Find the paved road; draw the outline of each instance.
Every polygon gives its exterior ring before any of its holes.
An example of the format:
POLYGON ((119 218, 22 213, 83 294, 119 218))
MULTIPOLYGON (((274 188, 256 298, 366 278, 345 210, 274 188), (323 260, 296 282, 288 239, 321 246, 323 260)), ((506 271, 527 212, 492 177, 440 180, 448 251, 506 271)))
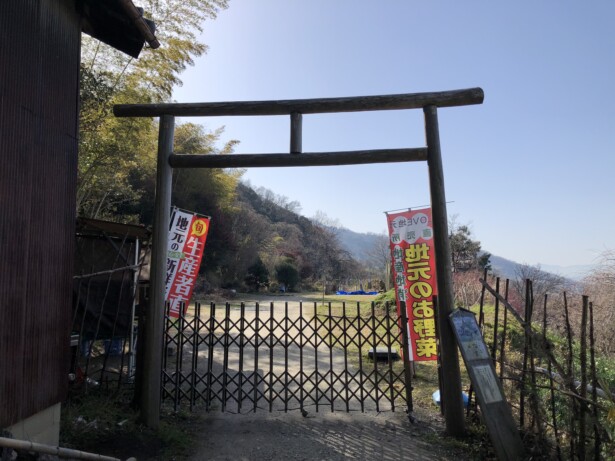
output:
POLYGON ((329 412, 311 413, 305 418, 298 412, 287 413, 225 414, 216 412, 205 415, 201 440, 193 460, 232 461, 279 460, 374 460, 383 461, 416 460, 468 460, 463 454, 444 448, 438 437, 438 429, 434 429, 433 422, 429 425, 420 423, 411 424, 403 412, 371 413, 355 413, 329 412))
MULTIPOLYGON (((418 422, 411 425, 402 407, 393 412, 332 412, 322 406, 317 414, 313 406, 307 408, 308 413, 306 418, 297 410, 286 413, 282 411, 267 412, 262 410, 252 413, 242 410, 242 414, 222 413, 218 410, 202 414, 202 428, 198 431, 202 434, 194 460, 231 461, 288 460, 376 460, 380 461, 419 460, 467 460, 467 456, 446 448, 442 443, 443 422, 436 411, 425 411, 421 414, 415 413, 418 422)), ((275 318, 283 314, 283 301, 289 301, 289 317, 295 319, 298 315, 298 299, 289 298, 276 301, 275 318)), ((295 372, 298 365, 298 360, 289 360, 289 368, 295 372)), ((230 315, 235 320, 239 313, 234 308, 230 315)), ((253 313, 253 307, 246 313, 249 318, 253 313)), ((336 351, 336 359, 343 357, 336 351)), ((263 311, 267 304, 260 304, 263 311)))

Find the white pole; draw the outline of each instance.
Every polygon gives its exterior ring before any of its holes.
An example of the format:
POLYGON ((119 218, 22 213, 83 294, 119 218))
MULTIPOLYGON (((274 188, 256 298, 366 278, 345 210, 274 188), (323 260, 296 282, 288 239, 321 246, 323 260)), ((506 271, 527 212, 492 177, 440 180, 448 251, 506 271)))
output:
MULTIPOLYGON (((63 458, 99 461, 121 461, 120 459, 92 453, 71 449, 64 448, 27 441, 20 440, 2 437, 0 437, 0 447, 10 448, 10 449, 47 454, 63 458)), ((126 461, 136 461, 135 458, 130 458, 126 461)))
MULTIPOLYGON (((130 379, 134 379, 135 358, 134 337, 136 301, 137 300, 139 276, 141 268, 139 267, 135 269, 133 280, 134 286, 133 295, 133 299, 131 315, 129 347, 129 367, 128 374, 130 379)), ((135 256, 134 265, 138 267, 140 259, 140 242, 138 238, 136 238, 135 245, 135 256)))

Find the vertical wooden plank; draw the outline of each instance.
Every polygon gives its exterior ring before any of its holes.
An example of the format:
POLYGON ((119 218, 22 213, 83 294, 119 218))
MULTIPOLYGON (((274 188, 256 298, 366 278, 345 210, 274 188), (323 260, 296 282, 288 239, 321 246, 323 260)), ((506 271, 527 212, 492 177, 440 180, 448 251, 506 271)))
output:
POLYGON ((291 124, 290 139, 290 154, 298 154, 302 152, 302 114, 298 112, 292 112, 290 115, 291 124))
POLYGON ((589 330, 590 352, 590 369, 592 384, 592 394, 593 410, 592 410, 594 433, 594 460, 599 461, 601 456, 601 429, 598 423, 599 419, 599 411, 597 395, 597 389, 599 384, 597 378, 596 370, 595 349, 594 324, 593 307, 593 303, 589 302, 589 330))
POLYGON ((454 310, 454 298, 450 249, 444 180, 439 134, 437 111, 436 106, 426 106, 424 110, 426 137, 428 152, 428 163, 434 233, 434 245, 436 257, 436 269, 438 284, 438 294, 439 302, 437 318, 439 325, 440 345, 442 364, 442 387, 441 398, 443 403, 446 423, 446 431, 449 435, 459 437, 465 435, 465 422, 464 418, 459 359, 453 331, 448 321, 448 315, 454 310))
MULTIPOLYGON (((479 307, 479 320, 478 322, 482 332, 482 330, 484 325, 484 298, 486 287, 483 285, 481 289, 481 293, 479 307)), ((486 269, 485 268, 483 276, 483 280, 487 281, 488 270, 486 269)))
POLYGON ((582 312, 580 338, 580 368, 581 382, 579 392, 581 399, 579 407, 579 432, 578 455, 579 461, 584 461, 586 457, 586 441, 587 423, 586 419, 587 411, 587 406, 586 402, 587 396, 587 331, 589 303, 589 297, 585 295, 582 298, 582 312))
POLYGON ((540 403, 538 399, 538 392, 535 361, 536 356, 535 352, 534 335, 532 329, 532 324, 534 304, 534 300, 533 283, 530 286, 530 302, 529 306, 530 310, 529 320, 528 322, 530 335, 529 342, 529 357, 530 365, 531 391, 530 397, 532 417, 532 425, 540 440, 544 440, 544 430, 540 408, 540 403))
POLYGON ((519 415, 520 427, 523 429, 525 425, 525 403, 527 391, 527 375, 529 351, 529 344, 531 333, 531 319, 530 296, 530 289, 531 281, 526 278, 525 285, 525 300, 524 323, 525 330, 524 339, 524 344, 521 381, 519 415))
MULTIPOLYGON (((574 379, 573 374, 574 370, 573 366, 574 362, 573 357, 573 335, 570 321, 567 295, 565 291, 563 294, 564 302, 565 326, 566 325, 567 340, 566 375, 566 383, 569 390, 575 389, 574 379)), ((570 456, 573 457, 576 450, 577 432, 576 425, 577 425, 578 417, 577 399, 571 393, 570 400, 572 410, 569 420, 569 438, 570 456)))
MULTIPOLYGON (((505 367, 506 351, 505 345, 506 345, 507 322, 508 314, 508 309, 504 308, 503 319, 503 330, 501 342, 500 347, 500 376, 499 374, 500 381, 503 381, 505 367)), ((504 299, 508 302, 509 286, 509 279, 506 279, 505 286, 505 294, 504 299)))
MULTIPOLYGON (((496 362, 497 354, 498 328, 499 324, 499 297, 496 297, 495 302, 494 324, 493 329, 493 341, 491 353, 492 358, 494 362, 494 367, 497 367, 497 360, 496 362)), ((500 294, 500 277, 496 277, 496 292, 500 294)))
MULTIPOLYGON (((557 414, 555 396, 555 384, 552 372, 552 365, 551 360, 547 357, 547 370, 549 378, 550 403, 551 415, 551 422, 553 429, 553 433, 556 449, 556 456, 558 460, 562 460, 561 448, 559 438, 559 434, 557 418, 557 414)), ((547 342, 548 295, 544 294, 543 315, 543 327, 542 334, 545 345, 547 342)))

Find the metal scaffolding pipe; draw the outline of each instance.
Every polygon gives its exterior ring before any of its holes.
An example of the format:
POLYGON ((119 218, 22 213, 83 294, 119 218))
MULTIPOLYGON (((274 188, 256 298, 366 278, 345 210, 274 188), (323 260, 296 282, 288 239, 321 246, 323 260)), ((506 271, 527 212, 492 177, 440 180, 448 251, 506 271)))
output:
MULTIPOLYGON (((20 450, 52 455, 62 458, 66 458, 97 461, 121 461, 120 459, 92 453, 71 449, 64 448, 33 442, 15 439, 0 437, 0 447, 9 448, 15 450, 20 450)), ((135 458, 130 457, 127 461, 136 461, 135 458)))

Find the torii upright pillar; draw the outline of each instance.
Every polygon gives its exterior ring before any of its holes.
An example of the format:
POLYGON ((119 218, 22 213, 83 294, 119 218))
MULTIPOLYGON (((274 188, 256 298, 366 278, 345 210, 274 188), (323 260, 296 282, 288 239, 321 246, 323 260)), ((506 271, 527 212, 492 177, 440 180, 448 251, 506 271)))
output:
POLYGON ((433 105, 424 107, 426 139, 428 154, 427 160, 429 173, 435 251, 436 255, 436 269, 438 288, 438 297, 437 316, 440 346, 442 379, 441 380, 441 400, 445 416, 446 430, 449 435, 457 437, 465 435, 465 425, 458 353, 455 338, 448 319, 449 314, 454 310, 454 290, 453 292, 451 253, 449 240, 443 168, 440 145, 437 112, 437 107, 433 105))

